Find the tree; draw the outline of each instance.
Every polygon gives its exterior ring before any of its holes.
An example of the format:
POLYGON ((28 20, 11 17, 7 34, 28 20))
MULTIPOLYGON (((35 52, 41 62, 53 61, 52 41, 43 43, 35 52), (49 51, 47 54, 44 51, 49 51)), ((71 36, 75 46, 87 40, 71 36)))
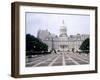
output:
POLYGON ((32 55, 30 54, 34 54, 32 53, 36 54, 34 53, 41 54, 41 52, 45 52, 48 51, 48 46, 40 40, 32 35, 28 34, 26 36, 26 48, 27 54, 32 55))
POLYGON ((88 37, 87 39, 85 39, 79 49, 83 51, 81 52, 88 53, 89 53, 89 48, 90 50, 89 44, 90 46, 90 41, 88 37))

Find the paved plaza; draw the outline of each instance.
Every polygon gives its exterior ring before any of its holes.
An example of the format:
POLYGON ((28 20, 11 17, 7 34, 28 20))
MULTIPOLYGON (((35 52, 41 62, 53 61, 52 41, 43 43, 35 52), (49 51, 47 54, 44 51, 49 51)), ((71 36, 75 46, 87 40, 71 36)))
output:
POLYGON ((76 53, 68 53, 64 52, 60 52, 56 54, 57 53, 55 53, 44 55, 40 55, 34 56, 31 58, 27 58, 26 61, 26 67, 32 67, 47 66, 63 66, 67 65, 65 66, 70 65, 76 65, 89 64, 89 55, 85 55, 76 53))

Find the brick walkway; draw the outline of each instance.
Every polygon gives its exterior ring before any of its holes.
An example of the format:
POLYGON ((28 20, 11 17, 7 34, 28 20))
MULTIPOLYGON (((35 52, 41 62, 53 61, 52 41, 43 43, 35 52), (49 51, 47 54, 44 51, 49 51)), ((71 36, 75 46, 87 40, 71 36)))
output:
POLYGON ((32 58, 28 58, 28 62, 26 62, 26 67, 32 67, 47 66, 63 66, 72 65, 76 65, 89 64, 89 55, 83 55, 76 53, 59 53, 55 54, 56 53, 52 54, 44 55, 39 56, 41 55, 37 56, 36 56, 32 58))

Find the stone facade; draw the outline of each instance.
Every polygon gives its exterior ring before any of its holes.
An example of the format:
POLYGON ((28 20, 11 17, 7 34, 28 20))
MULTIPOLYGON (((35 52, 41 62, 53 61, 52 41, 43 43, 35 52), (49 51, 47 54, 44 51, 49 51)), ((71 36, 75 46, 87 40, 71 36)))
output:
POLYGON ((63 20, 63 25, 61 26, 60 27, 60 35, 58 36, 49 32, 48 30, 39 30, 37 36, 38 38, 42 40, 42 42, 46 43, 48 46, 48 51, 52 50, 52 48, 56 50, 57 51, 75 51, 73 52, 79 51, 79 48, 83 41, 87 38, 89 38, 89 34, 82 34, 72 35, 68 36, 67 34, 67 30, 65 26, 64 26, 64 22, 63 20))

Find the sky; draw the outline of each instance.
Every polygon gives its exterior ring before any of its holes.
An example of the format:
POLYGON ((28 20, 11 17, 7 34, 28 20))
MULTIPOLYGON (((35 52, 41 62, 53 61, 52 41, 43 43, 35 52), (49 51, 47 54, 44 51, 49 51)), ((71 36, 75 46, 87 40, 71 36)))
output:
POLYGON ((62 26, 63 24, 63 20, 64 22, 64 26, 67 28, 67 35, 71 35, 82 34, 89 34, 90 30, 90 16, 88 15, 83 15, 79 14, 81 15, 77 14, 79 15, 75 14, 64 14, 56 13, 58 14, 50 13, 44 13, 26 12, 25 15, 25 22, 26 34, 30 34, 36 36, 37 36, 38 29, 39 30, 47 30, 51 33, 56 34, 54 35, 59 35, 60 33, 60 26, 62 26))

